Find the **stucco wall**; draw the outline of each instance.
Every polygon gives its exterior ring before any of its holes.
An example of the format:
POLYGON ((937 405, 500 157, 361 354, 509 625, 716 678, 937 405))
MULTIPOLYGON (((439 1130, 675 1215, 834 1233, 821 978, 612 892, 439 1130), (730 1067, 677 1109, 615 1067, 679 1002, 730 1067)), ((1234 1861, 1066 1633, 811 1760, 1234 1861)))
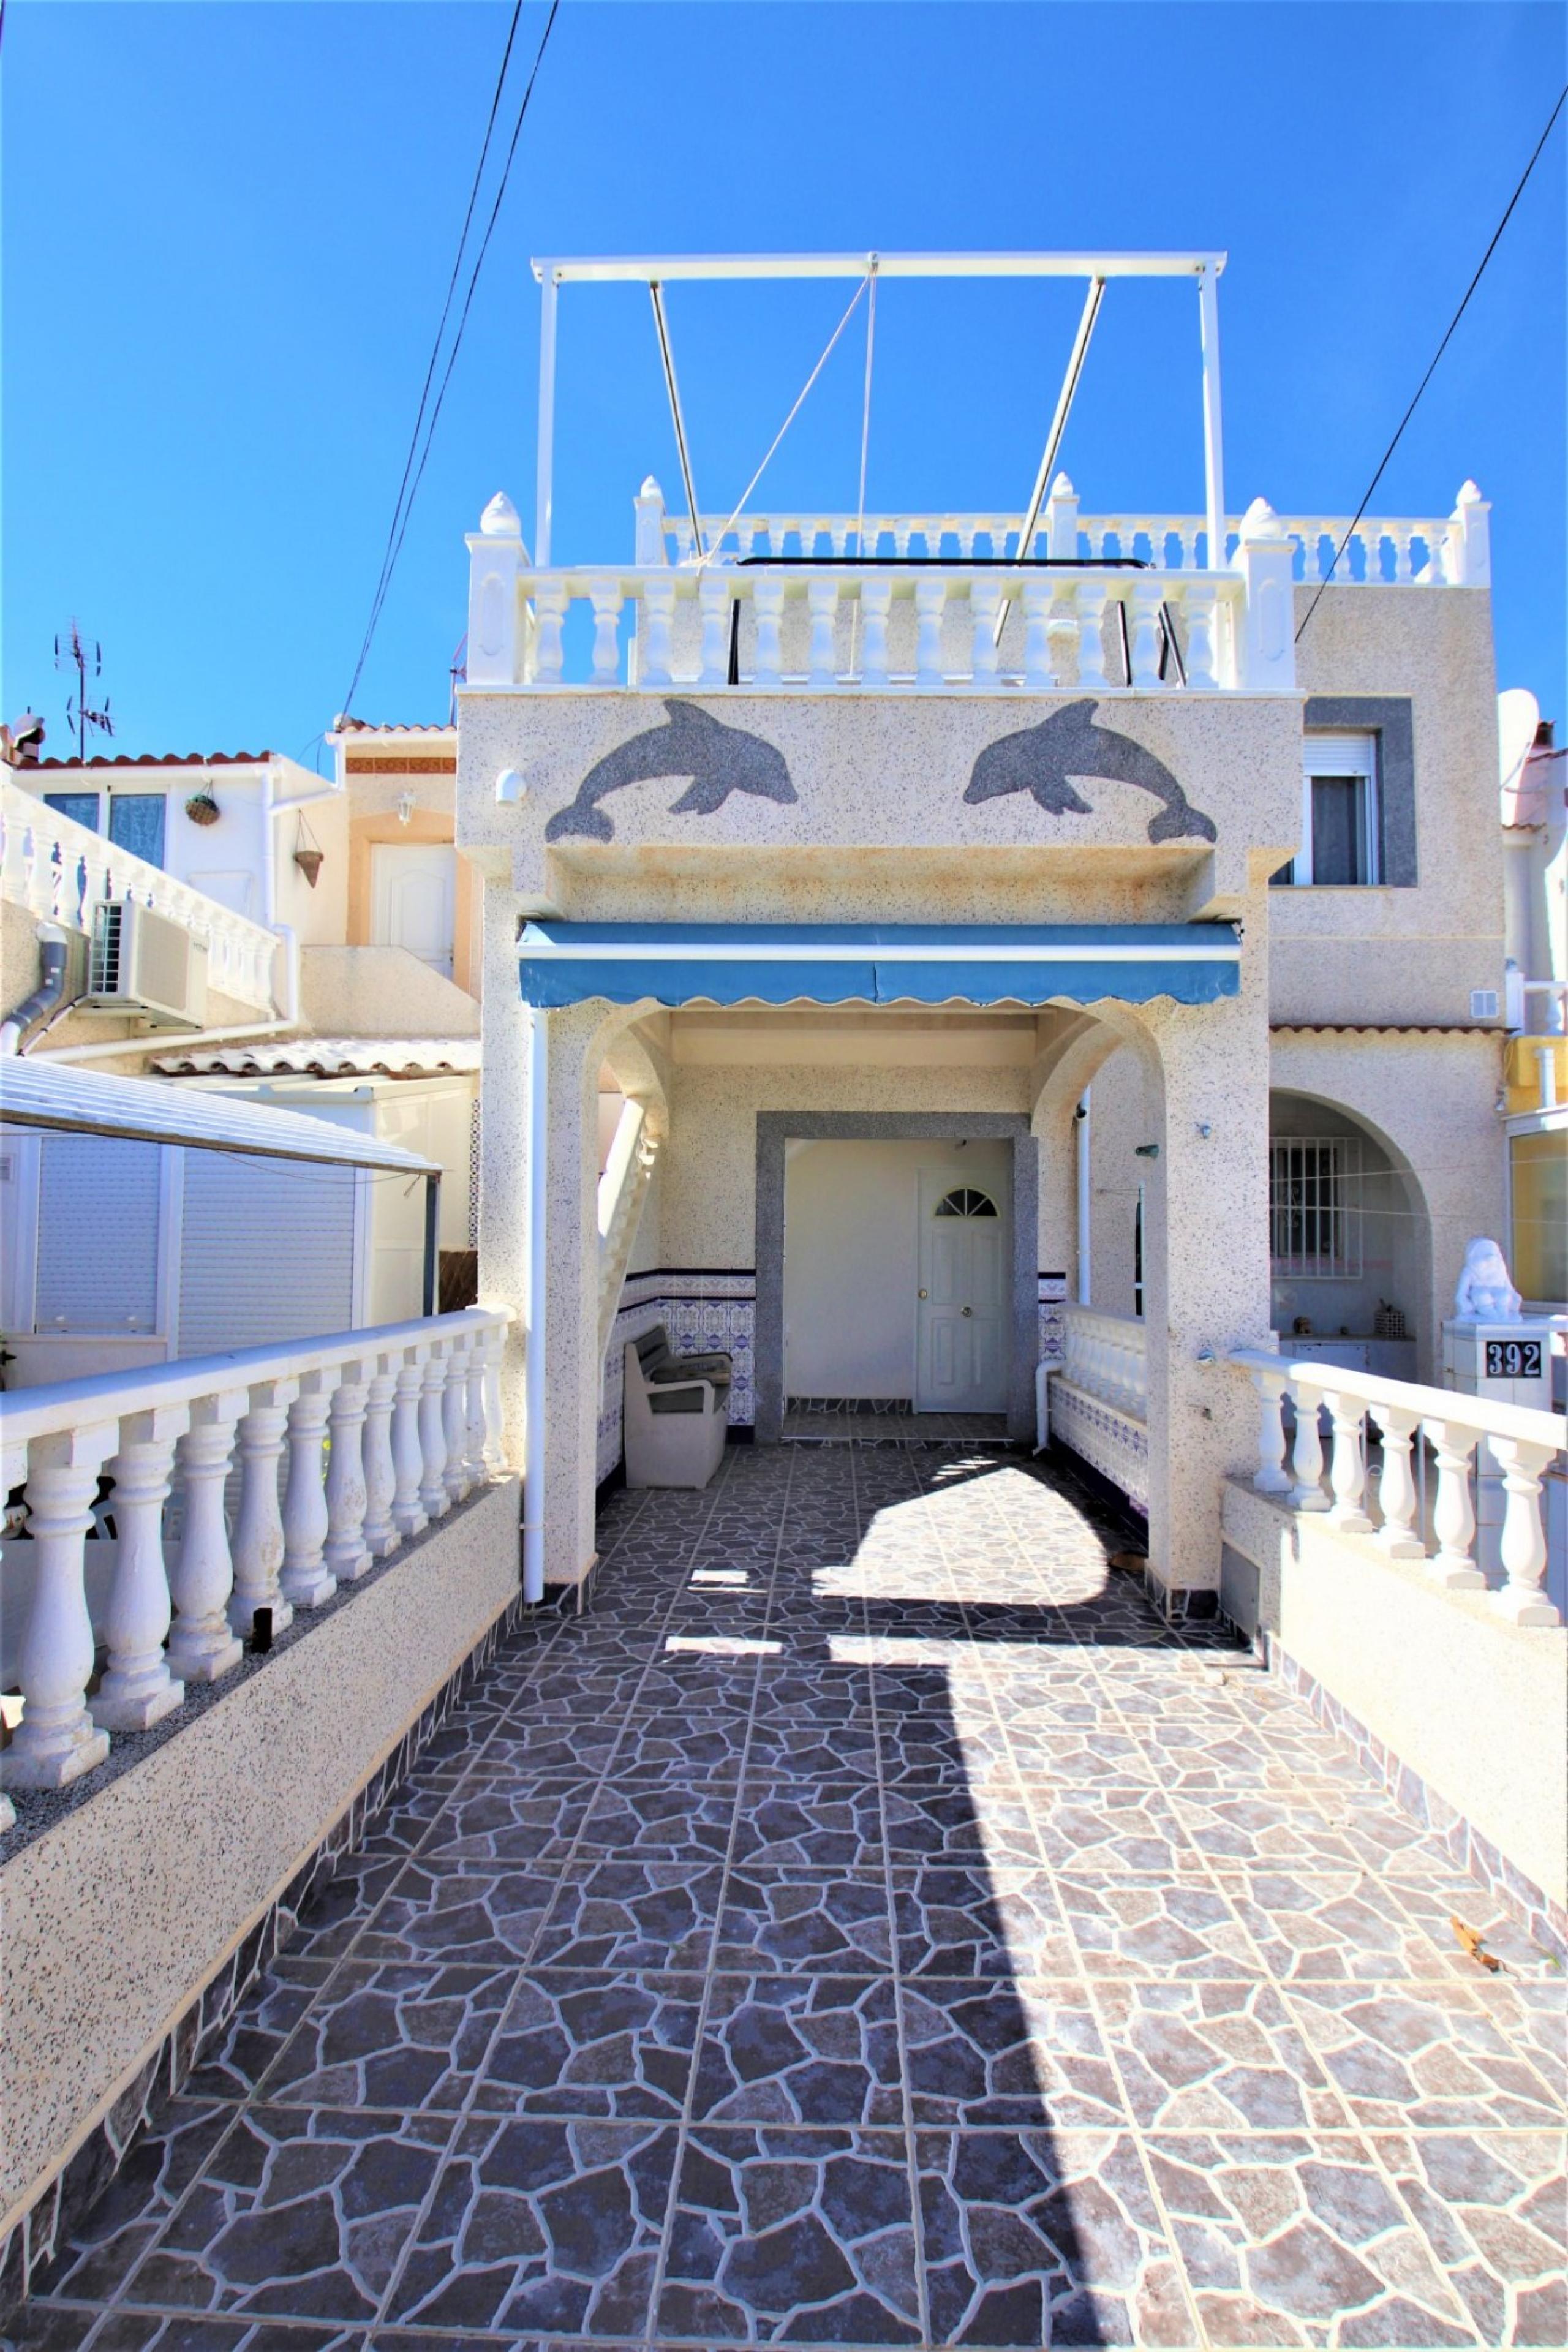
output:
POLYGON ((479 1011, 474 997, 402 947, 321 945, 307 948, 300 957, 302 1025, 322 1035, 417 1037, 422 1038, 475 1036, 480 1033, 479 1011))
POLYGON ((1136 1157, 1136 1147, 1155 1139, 1154 1110, 1149 1102, 1144 1075, 1134 1055, 1125 1048, 1116 1052, 1095 1076, 1090 1092, 1090 1225, 1091 1306, 1122 1317, 1134 1313, 1134 1223, 1140 1186, 1152 1164, 1136 1157))
MULTIPOLYGON (((1498 817, 1498 739, 1489 594, 1475 588, 1425 593, 1406 587, 1355 585, 1326 590, 1298 647, 1298 681, 1309 695, 1409 697, 1415 736, 1415 887, 1279 888, 1271 892, 1270 1007, 1274 1021, 1466 1022, 1471 989, 1501 989, 1503 955, 1502 846, 1498 817)), ((1300 587, 1295 596, 1299 627, 1317 591, 1300 587)))
POLYGON ((1521 1629, 1500 1617, 1485 1593, 1439 1591, 1418 1561, 1387 1559, 1373 1538, 1340 1535, 1316 1515, 1293 1513, 1235 1481, 1225 1489, 1222 1524, 1226 1543, 1259 1571, 1252 1622, 1237 1610, 1238 1580, 1228 1580, 1226 1608, 1251 1632, 1253 1622, 1274 1635, 1287 1655, 1559 1906, 1568 1900, 1568 1759, 1564 1744, 1568 1630, 1521 1629))
POLYGON ((320 1843, 321 1838, 518 1591, 518 1486, 510 1479, 489 1487, 395 1558, 384 1572, 107 1785, 92 1790, 0 1868, 5 1922, 6 2032, 0 2052, 0 2105, 8 2126, 0 2151, 0 2212, 9 2215, 67 2156, 320 1843))

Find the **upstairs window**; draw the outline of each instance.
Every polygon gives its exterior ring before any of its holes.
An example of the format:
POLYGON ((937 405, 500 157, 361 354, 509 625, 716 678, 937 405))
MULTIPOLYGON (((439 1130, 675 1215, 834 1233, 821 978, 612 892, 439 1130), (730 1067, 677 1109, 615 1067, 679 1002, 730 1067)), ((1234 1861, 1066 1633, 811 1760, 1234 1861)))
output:
MULTIPOLYGON (((118 793, 111 790, 108 794, 109 807, 108 831, 110 841, 150 864, 162 866, 164 856, 166 811, 166 795, 160 793, 118 793)), ((65 792, 44 794, 46 805, 93 832, 100 831, 100 805, 98 793, 65 792)))
POLYGON ((1301 886, 1370 886, 1381 881, 1377 738, 1373 733, 1308 734, 1304 742, 1302 846, 1295 859, 1273 877, 1277 883, 1301 886))

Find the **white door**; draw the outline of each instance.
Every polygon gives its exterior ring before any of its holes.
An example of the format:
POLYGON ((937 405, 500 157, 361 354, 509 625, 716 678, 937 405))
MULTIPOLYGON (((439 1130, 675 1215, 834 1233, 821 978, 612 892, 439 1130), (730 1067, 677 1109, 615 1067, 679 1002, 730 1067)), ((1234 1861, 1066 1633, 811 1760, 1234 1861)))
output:
POLYGON ((402 946, 449 979, 454 974, 456 851, 451 845, 437 844, 377 844, 372 847, 373 944, 402 946))
POLYGON ((921 1219, 920 1280, 917 1314, 917 1410, 929 1412, 997 1412, 1005 1410, 1008 1238, 1005 1202, 990 1189, 922 1172, 920 1197, 921 1219))

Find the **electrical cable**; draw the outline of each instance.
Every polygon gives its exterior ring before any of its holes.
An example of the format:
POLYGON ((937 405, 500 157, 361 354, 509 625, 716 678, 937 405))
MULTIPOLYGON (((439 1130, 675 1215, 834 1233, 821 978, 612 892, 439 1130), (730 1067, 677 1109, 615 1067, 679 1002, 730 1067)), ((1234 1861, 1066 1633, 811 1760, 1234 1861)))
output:
POLYGON ((349 712, 365 665, 405 538, 484 261, 504 197, 523 123, 545 50, 559 10, 560 0, 552 0, 514 124, 496 196, 472 268, 438 391, 426 424, 426 405, 473 217, 521 15, 521 0, 516 1, 456 257, 432 351, 366 630, 342 709, 349 712), (421 424, 426 425, 423 450, 418 449, 421 424))
POLYGON ((1294 643, 1299 644, 1339 562, 1362 520, 1383 475, 1478 287, 1568 98, 1567 84, 1560 93, 1545 126, 1441 342, 1381 460, 1355 513, 1336 549, 1314 598, 1295 634, 1294 643))

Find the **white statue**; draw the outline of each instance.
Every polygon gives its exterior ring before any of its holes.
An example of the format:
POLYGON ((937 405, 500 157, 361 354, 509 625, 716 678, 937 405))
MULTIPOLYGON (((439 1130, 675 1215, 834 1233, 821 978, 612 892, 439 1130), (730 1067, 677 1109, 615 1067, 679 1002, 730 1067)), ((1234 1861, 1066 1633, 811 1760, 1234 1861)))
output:
POLYGON ((1491 1323, 1512 1322, 1521 1320, 1521 1297, 1512 1284, 1500 1245, 1490 1238, 1478 1236, 1470 1239, 1455 1296, 1455 1316, 1458 1320, 1491 1323))

